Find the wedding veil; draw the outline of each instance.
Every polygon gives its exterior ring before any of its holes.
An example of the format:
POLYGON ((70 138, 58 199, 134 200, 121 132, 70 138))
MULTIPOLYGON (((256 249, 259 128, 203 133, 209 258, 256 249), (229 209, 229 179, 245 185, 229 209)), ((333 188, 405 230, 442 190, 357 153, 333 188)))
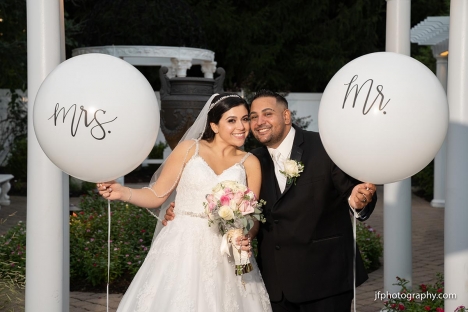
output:
MULTIPOLYGON (((196 139, 197 140, 201 139, 204 132, 206 126, 208 113, 211 107, 212 102, 215 97, 219 95, 218 93, 214 93, 208 100, 205 104, 197 118, 192 125, 186 132, 180 140, 179 143, 183 141, 196 139)), ((158 208, 159 212, 159 218, 153 213, 149 210, 151 214, 157 218, 160 222, 157 223, 155 231, 153 238, 153 242, 157 235, 163 227, 162 222, 166 213, 167 208, 169 207, 170 203, 175 201, 176 193, 175 189, 163 204, 158 208)), ((165 164, 165 160, 161 166, 157 169, 152 178, 149 184, 150 189, 160 176, 162 171, 165 164)), ((179 174, 179 180, 184 167, 183 165, 179 174)), ((176 186, 178 181, 177 180, 175 184, 176 186)), ((184 159, 184 164, 186 161, 184 159)), ((167 191, 170 192, 171 190, 167 191)))

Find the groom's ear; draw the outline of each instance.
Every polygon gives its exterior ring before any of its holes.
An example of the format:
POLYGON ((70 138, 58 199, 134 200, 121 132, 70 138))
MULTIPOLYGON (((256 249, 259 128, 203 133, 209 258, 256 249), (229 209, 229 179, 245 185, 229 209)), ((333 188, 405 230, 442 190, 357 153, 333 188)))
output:
POLYGON ((286 125, 288 125, 292 123, 291 115, 291 111, 289 109, 285 109, 283 112, 283 118, 285 122, 286 125))

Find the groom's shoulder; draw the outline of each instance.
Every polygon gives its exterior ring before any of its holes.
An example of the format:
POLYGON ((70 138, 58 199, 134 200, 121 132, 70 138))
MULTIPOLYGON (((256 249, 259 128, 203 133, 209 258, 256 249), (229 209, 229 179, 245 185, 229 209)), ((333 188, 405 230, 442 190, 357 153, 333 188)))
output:
POLYGON ((249 152, 251 153, 257 157, 258 158, 260 158, 263 154, 267 153, 267 149, 266 148, 262 146, 263 147, 259 147, 252 150, 249 152))
POLYGON ((318 132, 300 129, 296 129, 296 132, 301 133, 304 139, 304 142, 309 143, 318 143, 322 146, 322 142, 320 136, 318 132))

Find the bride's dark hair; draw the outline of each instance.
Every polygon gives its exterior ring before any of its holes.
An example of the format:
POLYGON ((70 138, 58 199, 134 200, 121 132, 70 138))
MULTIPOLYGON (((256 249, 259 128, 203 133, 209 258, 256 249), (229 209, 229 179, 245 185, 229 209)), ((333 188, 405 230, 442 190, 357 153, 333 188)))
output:
POLYGON ((201 139, 210 142, 214 140, 215 134, 211 128, 210 123, 218 124, 223 114, 233 108, 242 105, 247 109, 247 112, 249 112, 249 107, 247 101, 235 93, 222 93, 213 98, 211 105, 215 104, 209 111, 207 117, 207 121, 204 132, 201 139))

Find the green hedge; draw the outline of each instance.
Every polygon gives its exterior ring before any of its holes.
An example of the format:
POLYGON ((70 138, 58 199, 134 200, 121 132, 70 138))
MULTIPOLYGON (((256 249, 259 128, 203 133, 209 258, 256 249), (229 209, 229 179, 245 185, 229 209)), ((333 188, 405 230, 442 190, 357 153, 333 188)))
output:
POLYGON ((383 253, 383 246, 380 235, 370 226, 363 222, 358 222, 356 226, 356 240, 367 272, 371 272, 377 269, 381 266, 380 258, 382 257, 383 253))
MULTIPOLYGON (((108 218, 107 210, 108 202, 90 191, 89 195, 83 196, 80 205, 81 211, 70 216, 70 285, 89 285, 81 288, 85 290, 105 289, 107 280, 107 240, 108 218)), ((111 286, 119 285, 118 291, 124 291, 140 267, 150 248, 156 223, 156 219, 145 210, 122 202, 111 202, 111 257, 110 276, 111 286)), ((0 280, 10 276, 19 283, 24 283, 26 247, 26 229, 24 223, 20 223, 11 229, 6 235, 0 237, 0 280)), ((382 244, 379 235, 369 226, 364 223, 357 223, 357 242, 367 270, 371 271, 379 267, 382 254, 382 244)))

